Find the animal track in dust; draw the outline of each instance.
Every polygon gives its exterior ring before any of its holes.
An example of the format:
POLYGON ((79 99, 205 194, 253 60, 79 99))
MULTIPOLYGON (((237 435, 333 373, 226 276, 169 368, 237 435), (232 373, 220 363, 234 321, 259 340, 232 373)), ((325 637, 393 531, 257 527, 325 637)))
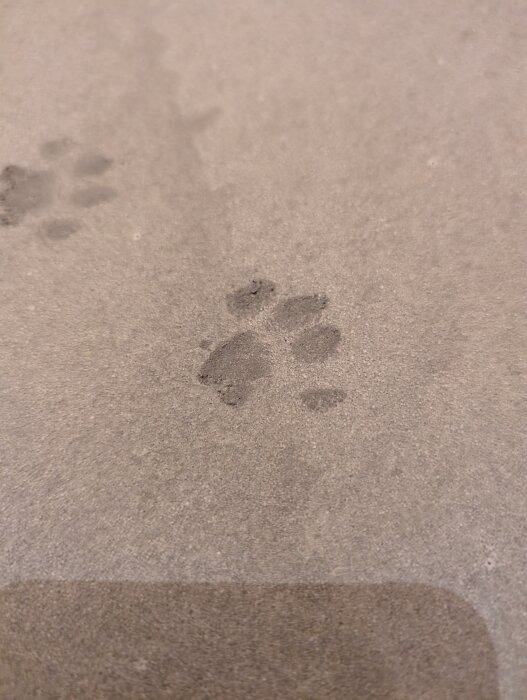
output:
POLYGON ((67 213, 70 206, 76 209, 84 209, 98 206, 114 199, 117 195, 116 189, 98 180, 112 168, 113 160, 105 155, 95 151, 88 150, 78 153, 78 145, 70 138, 60 138, 41 144, 40 155, 47 162, 44 168, 31 168, 15 164, 6 165, 0 174, 0 225, 6 227, 18 227, 29 217, 37 215, 40 233, 44 238, 54 241, 63 240, 78 232, 82 227, 82 222, 71 216, 41 219, 42 213, 52 208, 55 202, 62 211, 67 213))
POLYGON ((0 223, 4 226, 18 226, 29 212, 42 210, 49 206, 53 200, 54 180, 52 173, 47 171, 32 170, 16 165, 8 165, 3 170, 0 176, 0 223))
MULTIPOLYGON (((240 331, 216 346, 202 365, 198 375, 200 382, 216 390, 221 401, 232 406, 239 406, 247 400, 259 380, 273 376, 271 344, 278 334, 286 335, 292 357, 300 363, 322 363, 336 353, 342 334, 337 326, 320 324, 322 315, 330 301, 324 293, 289 297, 277 302, 270 311, 268 327, 272 332, 269 340, 262 340, 259 333, 253 330, 240 331)), ((254 279, 244 286, 226 295, 226 305, 231 314, 241 320, 254 319, 275 301, 276 284, 269 279, 254 279)), ((308 410, 320 412, 327 411, 345 400, 346 392, 340 388, 326 387, 314 387, 301 392, 299 398, 308 410)), ((207 350, 210 344, 201 342, 200 347, 207 350)))
POLYGON ((71 139, 67 138, 61 138, 48 141, 42 144, 40 151, 42 156, 47 160, 53 160, 61 157, 67 154, 75 145, 71 139))
POLYGON ((311 295, 309 296, 303 296, 293 297, 286 299, 277 305, 273 314, 273 323, 283 329, 288 330, 293 330, 307 325, 318 319, 328 303, 328 298, 324 295, 311 295))
POLYGON ((45 229, 47 237, 51 239, 58 240, 66 238, 80 230, 81 225, 78 221, 71 219, 57 219, 46 222, 45 229))
POLYGON ((79 177, 90 176, 98 176, 103 174, 111 167, 113 163, 112 159, 97 153, 89 153, 77 159, 73 169, 74 174, 79 177))
POLYGON ((221 344, 212 351, 201 369, 200 376, 202 383, 214 386, 225 403, 232 405, 237 405, 245 401, 251 389, 252 383, 258 379, 271 375, 271 366, 268 347, 258 339, 255 333, 249 331, 238 334, 221 344))
POLYGON ((319 411, 324 411, 334 407, 345 400, 346 394, 342 389, 322 388, 320 389, 311 389, 303 391, 300 395, 303 402, 310 410, 319 411))
POLYGON ((242 317, 252 316, 260 312, 271 300, 274 294, 275 288, 274 283, 268 280, 261 279, 259 280, 253 280, 247 285, 227 295, 226 300, 229 311, 235 315, 242 317))
POLYGON ((95 206, 105 202, 109 201, 115 197, 116 193, 114 189, 110 187, 99 185, 93 185, 77 191, 71 195, 71 202, 77 206, 85 208, 95 206))

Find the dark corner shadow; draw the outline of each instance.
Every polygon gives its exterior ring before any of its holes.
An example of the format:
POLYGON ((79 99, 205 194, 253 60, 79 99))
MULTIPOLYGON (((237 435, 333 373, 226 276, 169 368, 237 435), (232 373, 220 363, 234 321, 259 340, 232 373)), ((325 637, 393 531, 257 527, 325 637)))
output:
POLYGON ((447 590, 421 585, 387 584, 363 585, 334 585, 148 584, 136 583, 44 582, 13 585, 0 593, 0 698, 5 699, 153 699, 283 700, 287 699, 406 700, 493 700, 499 699, 496 655, 484 621, 471 605, 447 590))

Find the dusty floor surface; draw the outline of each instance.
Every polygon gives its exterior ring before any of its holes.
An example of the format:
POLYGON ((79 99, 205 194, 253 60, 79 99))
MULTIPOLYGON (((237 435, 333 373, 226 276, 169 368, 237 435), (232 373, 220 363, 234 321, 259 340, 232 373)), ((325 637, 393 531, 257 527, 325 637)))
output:
POLYGON ((0 698, 388 698, 392 700, 525 700, 527 687, 526 324, 527 6, 523 0, 376 0, 244 1, 167 0, 0 0, 0 413, 1 439, 0 528, 0 698))

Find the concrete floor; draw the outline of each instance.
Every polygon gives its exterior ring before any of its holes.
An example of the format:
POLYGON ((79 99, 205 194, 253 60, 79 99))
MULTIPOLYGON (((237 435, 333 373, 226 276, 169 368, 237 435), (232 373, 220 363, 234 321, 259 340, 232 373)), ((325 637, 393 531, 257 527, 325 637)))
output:
POLYGON ((354 0, 177 0, 0 0, 0 428, 0 578, 0 698, 344 698, 525 700, 527 684, 526 330, 527 6, 524 1, 354 0), (284 615, 296 635, 284 652, 284 615))

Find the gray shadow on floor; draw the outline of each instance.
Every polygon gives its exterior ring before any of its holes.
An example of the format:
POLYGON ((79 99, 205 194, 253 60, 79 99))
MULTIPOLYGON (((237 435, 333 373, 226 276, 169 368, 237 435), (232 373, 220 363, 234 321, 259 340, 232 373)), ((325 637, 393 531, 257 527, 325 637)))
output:
POLYGON ((265 699, 428 700, 495 700, 499 699, 496 654, 484 621, 471 605, 447 590, 421 585, 389 584, 361 585, 319 585, 165 584, 74 582, 44 582, 13 585, 0 593, 0 697, 14 700, 31 698, 120 699, 152 698, 255 700, 265 699))

